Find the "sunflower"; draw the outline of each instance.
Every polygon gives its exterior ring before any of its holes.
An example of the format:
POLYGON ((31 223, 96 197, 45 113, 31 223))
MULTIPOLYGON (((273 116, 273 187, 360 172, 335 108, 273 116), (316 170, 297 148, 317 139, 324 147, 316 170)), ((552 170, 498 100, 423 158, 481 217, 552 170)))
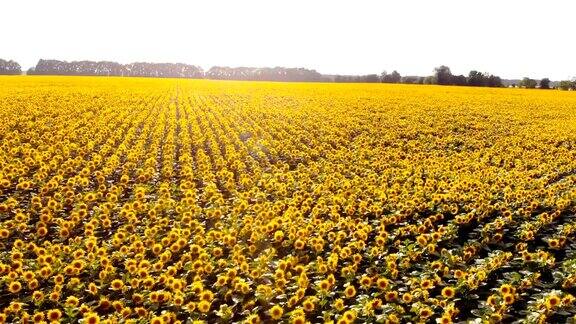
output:
POLYGON ((89 312, 85 313, 83 318, 85 323, 88 324, 96 324, 100 323, 100 318, 97 313, 92 312, 89 312))
POLYGON ((111 307, 112 303, 105 297, 101 297, 98 303, 98 308, 103 310, 107 310, 111 307))
POLYGON ((204 290, 200 295, 200 299, 202 300, 209 301, 209 302, 213 300, 214 299, 214 295, 211 291, 207 290, 204 290))
POLYGON ((548 246, 552 249, 556 249, 560 246, 560 242, 559 240, 554 238, 555 239, 552 239, 548 240, 548 246))
POLYGON ((370 277, 366 276, 362 276, 360 280, 360 285, 365 289, 369 289, 372 284, 372 279, 370 277))
POLYGON ((341 311, 344 309, 344 301, 340 298, 339 298, 334 301, 333 306, 336 310, 341 311))
POLYGON ((198 310, 202 313, 207 313, 209 310, 211 306, 211 303, 205 300, 203 300, 199 302, 198 301, 197 306, 198 310))
POLYGON ((419 316, 422 318, 429 318, 433 314, 432 310, 428 307, 424 307, 419 310, 419 316))
POLYGON ((157 316, 153 317, 150 321, 150 324, 164 324, 165 322, 163 317, 159 316, 157 316))
POLYGON ((53 321, 58 321, 62 316, 62 312, 58 309, 51 309, 47 311, 47 319, 52 322, 53 321))
POLYGON ((78 298, 74 296, 68 296, 65 302, 66 306, 70 307, 74 307, 78 306, 79 302, 78 298))
POLYGON ((547 298, 545 304, 547 309, 553 309, 558 306, 561 302, 561 301, 560 297, 554 294, 547 298))
POLYGON ((275 305, 269 310, 269 314, 272 319, 275 320, 280 320, 283 314, 283 309, 281 306, 277 305, 275 305))
POLYGON ((379 278, 376 283, 379 289, 384 290, 388 288, 389 284, 389 283, 388 279, 384 278, 379 278))
POLYGON ((347 310, 342 316, 342 318, 348 321, 348 323, 351 323, 356 319, 357 315, 356 311, 352 310, 347 310))
POLYGON ((89 282, 88 288, 88 292, 93 295, 96 295, 98 292, 98 288, 95 283, 91 282, 90 284, 89 282))
POLYGON ((302 250, 304 248, 305 244, 305 242, 299 239, 294 242, 294 248, 297 250, 302 250))
POLYGON ((44 312, 37 312, 33 314, 32 319, 34 323, 39 323, 45 320, 45 316, 44 312))
POLYGON ((277 230, 274 234, 274 242, 275 240, 278 244, 279 243, 283 240, 284 236, 284 232, 280 230, 277 230))
POLYGON ((61 285, 63 284, 65 279, 63 275, 59 274, 54 277, 54 283, 57 285, 61 285))
POLYGON ((354 286, 352 285, 350 285, 346 287, 344 291, 344 294, 346 298, 351 298, 355 296, 356 294, 356 290, 354 286))
POLYGON ((9 284, 8 289, 10 293, 15 294, 19 292, 22 288, 22 284, 18 281, 14 281, 10 283, 9 284))
POLYGON ((322 294, 326 294, 331 285, 329 281, 325 279, 326 280, 321 280, 317 285, 318 289, 322 294))
POLYGON ((502 320, 502 314, 495 312, 497 313, 494 313, 490 314, 490 318, 491 322, 496 323, 500 323, 502 320))
POLYGON ((244 321, 244 323, 251 324, 259 324, 261 321, 259 316, 257 315, 259 314, 250 314, 244 321))
POLYGON ((411 293, 407 292, 402 295, 402 301, 407 304, 411 303, 413 299, 413 297, 411 293))
POLYGON ((509 284, 502 284, 499 289, 500 293, 505 294, 509 294, 513 292, 513 287, 509 284))
POLYGON ((307 312, 311 312, 314 311, 315 307, 315 304, 314 297, 308 297, 302 304, 303 309, 307 312))
POLYGON ((573 304, 575 299, 575 297, 569 294, 566 294, 562 299, 562 305, 565 306, 569 306, 573 304))
POLYGON ((456 292, 454 288, 452 287, 446 287, 442 289, 441 293, 443 297, 449 299, 454 297, 456 292))
POLYGON ((304 315, 296 315, 298 316, 294 316, 291 321, 292 324, 304 324, 306 323, 306 319, 304 315))
POLYGON ((121 290, 124 286, 124 282, 122 280, 118 279, 114 279, 110 284, 110 289, 117 291, 121 290))
MULTIPOLYGON (((0 238, 5 239, 9 237, 10 235, 10 231, 8 229, 2 228, 4 229, 0 229, 0 238)), ((0 209, 2 209, 2 205, 0 203, 0 209)), ((0 210, 1 213, 3 211, 1 210, 0 210)))
POLYGON ((510 305, 514 303, 515 299, 514 295, 512 294, 503 294, 503 297, 502 297, 505 304, 510 305))
POLYGON ((433 286, 433 285, 432 281, 428 279, 424 279, 420 284, 421 288, 422 288, 427 290, 432 288, 433 286))
POLYGON ((465 276, 465 272, 459 269, 458 269, 454 271, 454 277, 457 279, 463 278, 465 276))
POLYGON ((44 293, 41 291, 34 291, 32 294, 32 300, 36 302, 39 302, 43 300, 44 298, 44 293))
POLYGON ((148 313, 146 309, 142 307, 137 307, 136 306, 135 311, 138 317, 145 317, 147 314, 148 313))
POLYGON ((19 303, 19 302, 12 301, 9 306, 8 308, 11 312, 15 313, 19 313, 22 309, 23 303, 19 303))

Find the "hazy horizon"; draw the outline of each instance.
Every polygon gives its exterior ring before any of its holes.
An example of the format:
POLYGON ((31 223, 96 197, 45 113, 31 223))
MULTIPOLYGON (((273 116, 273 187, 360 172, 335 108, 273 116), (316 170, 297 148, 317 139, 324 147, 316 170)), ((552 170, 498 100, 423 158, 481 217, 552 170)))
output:
POLYGON ((114 61, 121 63, 144 61, 194 64, 206 69, 212 66, 299 67, 314 69, 324 74, 361 75, 396 70, 403 75, 430 75, 435 66, 448 65, 454 74, 467 74, 471 70, 489 72, 507 79, 518 79, 526 76, 538 79, 547 77, 553 80, 569 79, 576 76, 576 64, 562 57, 571 54, 576 46, 570 43, 571 14, 576 11, 576 3, 567 1, 510 1, 503 3, 494 0, 469 2, 447 0, 430 3, 426 1, 374 2, 317 1, 310 3, 303 1, 248 1, 239 3, 221 0, 202 3, 189 3, 181 1, 165 1, 160 4, 143 1, 114 2, 109 0, 94 2, 57 1, 49 2, 27 0, 3 4, 6 14, 0 22, 0 27, 7 31, 1 43, 0 58, 16 60, 26 70, 36 64, 39 59, 114 61))

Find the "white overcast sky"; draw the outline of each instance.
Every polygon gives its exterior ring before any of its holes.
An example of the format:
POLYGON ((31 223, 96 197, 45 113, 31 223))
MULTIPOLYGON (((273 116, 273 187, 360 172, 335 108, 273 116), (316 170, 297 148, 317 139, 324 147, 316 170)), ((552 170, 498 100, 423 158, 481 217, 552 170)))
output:
POLYGON ((0 58, 17 60, 26 70, 41 58, 67 60, 109 60, 127 63, 138 61, 161 62, 181 62, 199 65, 206 69, 213 65, 242 66, 279 66, 312 68, 327 74, 367 74, 396 69, 403 75, 430 75, 434 67, 443 64, 448 65, 455 74, 466 74, 472 69, 499 75, 505 78, 519 78, 525 76, 536 78, 549 77, 554 80, 576 77, 575 42, 576 1, 572 0, 468 0, 397 0, 377 1, 265 0, 145 1, 109 0, 89 1, 3 0, 0 9, 0 58))

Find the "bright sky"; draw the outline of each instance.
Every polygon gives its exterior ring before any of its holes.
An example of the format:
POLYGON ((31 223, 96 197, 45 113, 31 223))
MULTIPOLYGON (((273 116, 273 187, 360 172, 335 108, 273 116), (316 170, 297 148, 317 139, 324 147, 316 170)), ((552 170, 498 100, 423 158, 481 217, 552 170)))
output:
POLYGON ((341 1, 301 0, 206 0, 202 1, 184 0, 143 1, 113 0, 84 1, 72 0, 2 0, 0 58, 17 60, 25 69, 35 65, 39 58, 67 60, 108 60, 126 63, 140 61, 186 63, 199 65, 206 69, 213 65, 242 66, 276 66, 313 68, 324 74, 367 74, 396 69, 403 75, 430 75, 435 65, 448 64, 454 74, 466 74, 472 69, 492 73, 505 78, 548 77, 554 80, 566 79, 576 76, 574 26, 575 0, 436 0, 341 1))

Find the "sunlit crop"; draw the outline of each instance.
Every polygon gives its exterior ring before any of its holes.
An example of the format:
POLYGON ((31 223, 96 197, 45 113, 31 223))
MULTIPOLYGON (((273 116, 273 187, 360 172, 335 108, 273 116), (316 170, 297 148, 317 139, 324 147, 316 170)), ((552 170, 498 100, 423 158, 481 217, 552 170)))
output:
POLYGON ((563 322, 575 315, 576 268, 576 92, 368 84, 281 83, 66 77, 1 77, 0 82, 0 321, 130 322, 171 323, 192 321, 217 322, 326 322, 454 322, 477 319, 493 322, 521 319, 531 322, 563 322))

